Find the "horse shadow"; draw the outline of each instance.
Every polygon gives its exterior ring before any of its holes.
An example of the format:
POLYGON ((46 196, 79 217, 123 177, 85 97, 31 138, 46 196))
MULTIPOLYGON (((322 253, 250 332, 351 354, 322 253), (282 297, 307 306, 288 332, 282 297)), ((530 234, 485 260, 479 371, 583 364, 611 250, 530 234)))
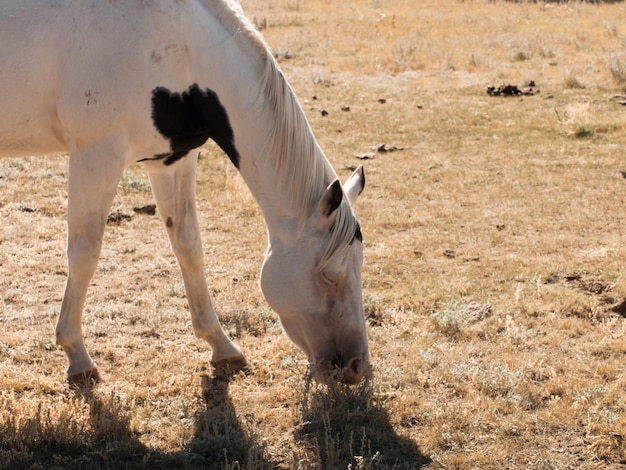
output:
POLYGON ((416 443, 409 438, 399 435, 392 426, 388 412, 374 398, 374 391, 369 378, 357 386, 347 386, 339 384, 315 384, 307 377, 304 387, 301 409, 301 422, 294 431, 294 439, 312 450, 315 455, 316 468, 332 469, 347 468, 372 469, 419 469, 432 461, 428 456, 423 455, 416 443))
MULTIPOLYGON (((195 412, 193 437, 182 452, 163 452, 145 445, 132 424, 132 407, 114 391, 107 395, 96 393, 89 387, 73 391, 66 399, 78 401, 77 412, 61 419, 42 409, 28 423, 0 422, 0 469, 45 468, 50 470, 91 468, 112 469, 243 469, 272 469, 284 467, 284 462, 271 460, 263 440, 254 431, 254 424, 238 415, 228 392, 232 377, 201 375, 201 389, 204 405, 195 412)), ((293 436, 303 468, 418 469, 430 461, 413 441, 396 433, 386 410, 376 402, 371 385, 367 382, 355 387, 317 384, 306 378, 293 436)))
POLYGON ((213 377, 202 375, 201 380, 202 396, 206 407, 196 413, 194 437, 189 446, 189 452, 184 453, 192 458, 187 460, 185 469, 189 467, 191 463, 194 468, 211 469, 238 469, 242 468, 269 469, 277 468, 279 464, 269 461, 265 447, 257 437, 251 423, 242 422, 238 416, 228 392, 229 385, 233 377, 227 374, 216 373, 213 377))
POLYGON ((0 469, 16 469, 45 468, 50 470, 91 468, 110 469, 148 469, 152 470, 189 469, 216 469, 225 470, 246 468, 263 469, 278 468, 278 464, 267 459, 265 448, 258 440, 250 425, 240 421, 228 392, 231 377, 220 375, 213 377, 204 374, 201 378, 202 396, 205 405, 194 414, 194 436, 182 452, 163 452, 145 445, 140 439, 140 433, 134 430, 132 423, 132 410, 127 401, 114 392, 108 395, 96 393, 93 384, 71 388, 66 399, 77 403, 75 408, 82 410, 67 416, 56 416, 53 410, 40 409, 30 420, 18 422, 11 420, 0 422, 0 469))
POLYGON ((93 393, 92 385, 81 388, 71 388, 64 400, 75 402, 74 411, 63 414, 55 414, 53 409, 40 405, 33 417, 23 420, 8 420, 0 423, 0 468, 15 469, 45 468, 49 470, 89 468, 137 468, 135 463, 150 451, 138 440, 138 435, 132 431, 130 410, 119 396, 114 393, 104 397, 93 393))

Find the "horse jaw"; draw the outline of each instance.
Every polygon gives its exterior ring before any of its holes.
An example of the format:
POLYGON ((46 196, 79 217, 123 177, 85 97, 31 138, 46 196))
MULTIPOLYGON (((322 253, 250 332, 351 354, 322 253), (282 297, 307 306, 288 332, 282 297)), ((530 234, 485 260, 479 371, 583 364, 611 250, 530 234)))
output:
POLYGON ((261 288, 270 306, 279 315, 283 328, 288 336, 306 355, 309 361, 313 377, 322 382, 338 381, 348 384, 358 383, 370 370, 370 355, 368 346, 361 294, 360 275, 353 273, 353 279, 345 282, 349 287, 339 289, 315 278, 316 274, 308 274, 294 269, 293 256, 290 249, 281 255, 282 247, 271 246, 263 266, 261 277, 261 288))

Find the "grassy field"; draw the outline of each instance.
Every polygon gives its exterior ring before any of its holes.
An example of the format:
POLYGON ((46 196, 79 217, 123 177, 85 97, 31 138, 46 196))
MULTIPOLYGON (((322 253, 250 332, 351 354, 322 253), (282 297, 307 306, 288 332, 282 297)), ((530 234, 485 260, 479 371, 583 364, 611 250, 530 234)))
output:
POLYGON ((59 469, 101 468, 336 469, 626 469, 626 105, 626 4, 556 4, 449 0, 243 1, 244 10, 261 30, 301 100, 322 147, 343 179, 361 162, 366 166, 367 187, 357 204, 365 241, 364 296, 374 376, 356 387, 326 387, 306 379, 306 359, 287 338, 259 291, 258 274, 266 246, 262 216, 232 164, 211 144, 201 153, 198 194, 208 277, 215 304, 227 330, 244 349, 255 373, 226 379, 213 376, 208 346, 193 336, 180 273, 158 218, 132 210, 153 203, 148 181, 140 166, 128 169, 113 207, 120 220, 108 225, 100 266, 91 286, 84 317, 85 340, 105 380, 91 391, 72 391, 64 381, 65 355, 54 343, 54 329, 66 276, 65 235, 67 156, 0 160, 0 402, 0 468, 59 469), (533 80, 535 94, 489 97, 487 87, 511 84, 523 89, 533 80))

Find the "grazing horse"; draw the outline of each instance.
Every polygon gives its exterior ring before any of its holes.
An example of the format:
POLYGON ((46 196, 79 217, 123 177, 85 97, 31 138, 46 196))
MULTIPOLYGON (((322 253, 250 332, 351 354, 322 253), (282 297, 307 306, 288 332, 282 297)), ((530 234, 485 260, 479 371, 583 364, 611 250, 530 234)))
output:
POLYGON ((261 37, 233 0, 2 0, 0 10, 0 156, 22 156, 69 152, 68 227, 68 274, 55 337, 69 359, 68 378, 73 383, 98 379, 98 371, 84 344, 81 321, 87 288, 97 267, 106 220, 122 173, 129 165, 141 161, 149 176, 154 196, 182 272, 195 334, 211 344, 213 364, 239 370, 248 366, 240 348, 226 336, 212 307, 204 274, 202 249, 196 213, 195 192, 197 149, 210 138, 216 142, 236 166, 262 210, 268 233, 268 245, 260 282, 266 300, 277 313, 288 336, 307 355, 314 375, 356 384, 368 371, 370 360, 362 302, 361 277, 363 251, 361 229, 351 205, 364 188, 363 168, 357 169, 343 186, 315 139, 299 103, 261 37))

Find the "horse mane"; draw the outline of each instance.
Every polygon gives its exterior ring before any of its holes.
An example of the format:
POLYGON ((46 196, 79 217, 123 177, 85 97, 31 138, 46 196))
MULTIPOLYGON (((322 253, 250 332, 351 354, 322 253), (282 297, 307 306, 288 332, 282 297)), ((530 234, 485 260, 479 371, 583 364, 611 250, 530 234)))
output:
MULTIPOLYGON (((337 179, 337 175, 317 143, 306 117, 293 91, 273 58, 269 57, 266 63, 262 89, 266 92, 267 103, 274 120, 274 126, 264 147, 265 158, 273 158, 277 184, 284 194, 293 194, 294 205, 298 215, 300 229, 317 208, 320 200, 329 183, 337 179)), ((330 230, 330 238, 316 268, 319 273, 327 266, 331 259, 354 241, 360 223, 345 196, 334 215, 335 219, 330 230)))
MULTIPOLYGON (((228 0, 220 2, 224 8, 215 13, 222 23, 232 34, 242 38, 252 52, 260 55, 266 65, 261 80, 261 98, 259 102, 264 104, 263 117, 274 123, 261 150, 261 154, 267 159, 266 163, 273 166, 277 189, 283 194, 291 195, 298 220, 298 226, 300 230, 316 208, 326 188, 338 176, 319 146, 307 119, 291 87, 287 81, 264 39, 255 27, 245 16, 239 4, 228 0)), ((346 196, 337 210, 328 245, 318 263, 317 269, 321 271, 335 255, 353 241, 359 224, 346 196)), ((205 4, 210 0, 204 0, 205 4)))

